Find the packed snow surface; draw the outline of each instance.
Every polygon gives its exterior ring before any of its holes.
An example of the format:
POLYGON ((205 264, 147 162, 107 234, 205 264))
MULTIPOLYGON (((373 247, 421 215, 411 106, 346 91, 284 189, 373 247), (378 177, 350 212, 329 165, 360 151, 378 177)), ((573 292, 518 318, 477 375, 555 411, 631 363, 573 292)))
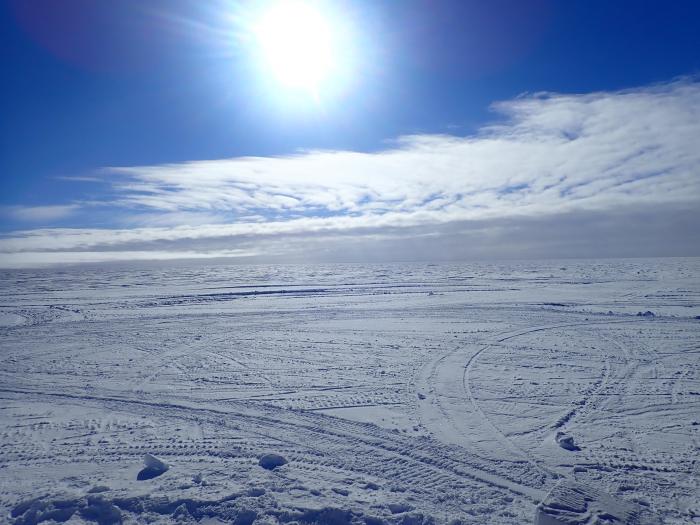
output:
POLYGON ((137 523, 374 524, 685 524, 700 523, 700 262, 697 258, 453 264, 84 267, 0 272, 0 523, 137 523))

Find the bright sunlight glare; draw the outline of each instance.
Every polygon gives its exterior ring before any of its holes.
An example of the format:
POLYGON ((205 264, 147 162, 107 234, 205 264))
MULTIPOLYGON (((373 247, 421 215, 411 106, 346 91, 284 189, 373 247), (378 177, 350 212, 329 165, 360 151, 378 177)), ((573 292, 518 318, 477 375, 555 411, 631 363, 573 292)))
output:
POLYGON ((287 87, 317 92, 323 82, 329 80, 335 65, 333 61, 338 59, 334 47, 333 31, 329 20, 309 4, 299 1, 289 0, 274 3, 263 13, 255 28, 257 43, 262 53, 265 64, 277 81, 287 87))

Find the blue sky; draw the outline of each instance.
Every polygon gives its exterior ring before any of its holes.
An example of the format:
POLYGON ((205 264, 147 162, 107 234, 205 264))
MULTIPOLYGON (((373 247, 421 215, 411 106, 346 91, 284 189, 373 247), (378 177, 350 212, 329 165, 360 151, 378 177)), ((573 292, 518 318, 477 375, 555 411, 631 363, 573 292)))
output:
POLYGON ((439 251, 446 258, 541 256, 697 255, 698 174, 697 139, 700 134, 700 3, 692 1, 656 2, 596 1, 362 1, 312 2, 346 31, 347 73, 341 82, 312 99, 276 84, 265 74, 246 29, 249 20, 275 2, 90 0, 0 2, 3 80, 0 84, 0 263, 5 266, 131 258, 244 257, 254 260, 342 259, 427 258, 439 251))

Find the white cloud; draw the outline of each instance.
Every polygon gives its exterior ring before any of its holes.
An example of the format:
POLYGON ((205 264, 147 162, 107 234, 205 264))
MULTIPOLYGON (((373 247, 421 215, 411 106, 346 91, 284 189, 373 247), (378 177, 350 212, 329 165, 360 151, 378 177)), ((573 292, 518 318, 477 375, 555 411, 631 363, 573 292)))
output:
POLYGON ((508 119, 506 123, 488 127, 476 136, 419 135, 399 138, 394 148, 375 153, 344 151, 313 151, 280 158, 239 158, 154 166, 115 168, 110 171, 125 177, 114 185, 123 204, 158 210, 202 210, 245 213, 262 210, 279 217, 290 211, 308 214, 376 213, 384 208, 409 213, 436 206, 428 201, 440 199, 445 217, 459 218, 522 213, 536 214, 571 207, 605 207, 620 201, 676 201, 696 197, 699 186, 695 170, 700 160, 700 150, 695 146, 700 135, 700 86, 689 80, 644 89, 583 95, 538 94, 494 105, 508 119))
POLYGON ((64 218, 73 214, 80 206, 72 204, 70 205, 57 205, 35 206, 10 206, 0 207, 0 214, 4 215, 18 222, 49 222, 64 218))
MULTIPOLYGON (((558 220, 574 213, 612 214, 623 208, 654 215, 656 209, 700 209, 700 83, 690 78, 674 82, 637 89, 579 95, 536 94, 498 103, 494 107, 505 119, 471 136, 423 135, 400 137, 387 150, 371 153, 347 151, 309 151, 283 157, 249 157, 162 165, 110 168, 106 175, 116 194, 112 205, 122 208, 122 223, 132 227, 119 229, 49 229, 22 231, 0 238, 0 253, 126 250, 135 245, 146 251, 167 243, 171 249, 188 250, 192 245, 207 243, 209 251, 228 249, 233 241, 264 252, 264 239, 283 236, 308 239, 334 235, 350 236, 387 235, 405 239, 417 234, 419 229, 432 228, 432 235, 443 235, 450 224, 478 223, 483 230, 488 221, 558 220)), ((584 224, 579 234, 586 235, 584 224)))

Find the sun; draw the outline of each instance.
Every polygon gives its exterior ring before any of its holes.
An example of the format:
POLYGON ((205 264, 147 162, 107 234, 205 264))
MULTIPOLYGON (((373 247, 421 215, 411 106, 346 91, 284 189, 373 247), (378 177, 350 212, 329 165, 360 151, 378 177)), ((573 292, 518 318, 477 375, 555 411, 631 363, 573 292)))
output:
POLYGON ((262 64, 277 81, 286 87, 317 92, 325 82, 330 80, 337 61, 333 31, 330 20, 308 3, 292 0, 283 0, 271 4, 261 15, 254 29, 257 45, 261 53, 262 64))

